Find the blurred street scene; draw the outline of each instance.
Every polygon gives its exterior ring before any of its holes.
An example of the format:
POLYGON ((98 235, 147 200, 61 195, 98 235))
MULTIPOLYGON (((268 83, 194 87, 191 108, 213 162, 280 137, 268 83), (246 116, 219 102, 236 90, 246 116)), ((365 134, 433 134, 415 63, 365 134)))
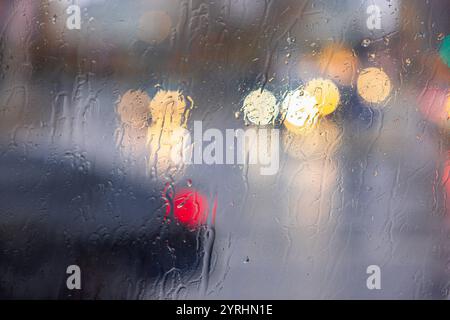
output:
MULTIPOLYGON (((104 299, 450 299, 450 2, 445 0, 90 0, 0 0, 0 298, 104 299), (195 141, 194 121, 201 121, 203 131, 225 133, 227 129, 255 134, 255 140, 268 146, 259 156, 276 161, 276 173, 263 175, 260 162, 223 161, 195 163, 174 163, 172 155, 181 138, 174 138, 178 129, 190 131, 193 141, 188 147, 207 153, 195 141), (67 266, 78 265, 81 271, 81 290, 67 288, 67 266), (378 268, 381 281, 371 288, 371 266, 378 268), (265 136, 262 129, 275 129, 279 136, 265 136)), ((245 157, 250 159, 256 143, 245 144, 245 157)), ((215 154, 229 148, 215 140, 215 154)))

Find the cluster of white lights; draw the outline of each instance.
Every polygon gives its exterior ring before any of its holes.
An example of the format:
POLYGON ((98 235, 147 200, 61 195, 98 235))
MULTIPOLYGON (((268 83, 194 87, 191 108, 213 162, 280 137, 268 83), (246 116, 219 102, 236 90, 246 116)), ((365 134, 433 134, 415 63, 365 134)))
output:
POLYGON ((281 109, 273 93, 266 89, 262 90, 255 90, 249 93, 244 100, 242 108, 245 119, 252 124, 259 126, 264 126, 274 122, 281 110, 285 115, 285 125, 289 128, 295 128, 310 127, 316 124, 320 116, 325 116, 333 112, 336 108, 339 102, 339 92, 336 86, 330 80, 320 79, 314 79, 308 83, 306 87, 299 88, 288 93, 281 103, 281 109))

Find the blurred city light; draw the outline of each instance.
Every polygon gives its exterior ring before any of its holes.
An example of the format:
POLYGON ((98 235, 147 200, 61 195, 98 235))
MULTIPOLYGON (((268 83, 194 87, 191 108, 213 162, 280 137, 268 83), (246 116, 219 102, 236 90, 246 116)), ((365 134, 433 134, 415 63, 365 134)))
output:
POLYGON ((382 69, 378 68, 371 67, 365 69, 361 71, 358 77, 357 84, 357 89, 360 96, 367 102, 377 104, 385 101, 391 92, 392 88, 390 79, 386 73, 382 69))
POLYGON ((316 99, 318 108, 320 115, 325 116, 334 112, 338 106, 340 102, 340 95, 339 90, 335 84, 331 80, 319 78, 311 80, 307 83, 304 90, 316 99))
POLYGON ((243 110, 245 119, 251 123, 256 125, 263 126, 268 124, 272 122, 278 116, 279 108, 275 96, 269 91, 265 89, 263 90, 258 89, 249 93, 246 97, 243 102, 242 110, 243 110))

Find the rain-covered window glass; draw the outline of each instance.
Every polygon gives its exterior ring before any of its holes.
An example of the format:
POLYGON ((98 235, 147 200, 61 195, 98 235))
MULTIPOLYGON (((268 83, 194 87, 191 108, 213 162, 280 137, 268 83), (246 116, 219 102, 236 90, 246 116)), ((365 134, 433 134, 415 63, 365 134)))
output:
POLYGON ((249 299, 345 298, 450 299, 450 3, 445 0, 129 0, 0 0, 0 298, 249 299))

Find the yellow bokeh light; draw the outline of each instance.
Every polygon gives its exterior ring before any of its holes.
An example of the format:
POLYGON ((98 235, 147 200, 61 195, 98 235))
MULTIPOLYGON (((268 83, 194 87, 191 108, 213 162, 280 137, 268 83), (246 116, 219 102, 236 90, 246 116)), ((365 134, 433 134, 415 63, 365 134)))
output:
POLYGON ((118 146, 125 157, 140 157, 143 153, 145 149, 146 134, 150 112, 148 108, 150 101, 149 96, 145 92, 138 90, 129 90, 121 96, 117 106, 117 113, 121 122, 121 126, 117 130, 115 134, 117 148, 118 146))
POLYGON ((319 78, 318 79, 314 79, 308 82, 304 90, 316 99, 319 112, 320 115, 325 116, 335 111, 339 104, 340 100, 340 95, 339 90, 335 84, 331 80, 319 78))
POLYGON ((176 131, 186 126, 189 113, 189 107, 194 103, 190 97, 185 97, 180 91, 170 91, 160 90, 151 101, 149 107, 151 113, 152 121, 147 133, 147 145, 149 148, 149 167, 156 170, 156 174, 161 177, 161 174, 166 174, 172 176, 176 175, 180 173, 180 169, 178 164, 174 164, 171 158, 171 153, 177 142, 173 139, 176 131))
POLYGON ((331 78, 333 80, 343 85, 351 85, 353 82, 355 77, 358 64, 358 59, 351 50, 339 44, 333 44, 326 47, 320 55, 319 58, 318 64, 321 74, 325 77, 331 78))
POLYGON ((392 88, 391 86, 391 82, 388 75, 380 68, 370 67, 362 70, 358 78, 357 83, 357 90, 360 96, 366 101, 370 103, 380 103, 386 100, 390 93, 392 88))
POLYGON ((146 93, 142 91, 138 90, 128 90, 120 99, 119 104, 118 102, 117 112, 123 124, 124 124, 136 129, 144 128, 146 126, 150 113, 148 106, 150 102, 150 99, 146 93))

